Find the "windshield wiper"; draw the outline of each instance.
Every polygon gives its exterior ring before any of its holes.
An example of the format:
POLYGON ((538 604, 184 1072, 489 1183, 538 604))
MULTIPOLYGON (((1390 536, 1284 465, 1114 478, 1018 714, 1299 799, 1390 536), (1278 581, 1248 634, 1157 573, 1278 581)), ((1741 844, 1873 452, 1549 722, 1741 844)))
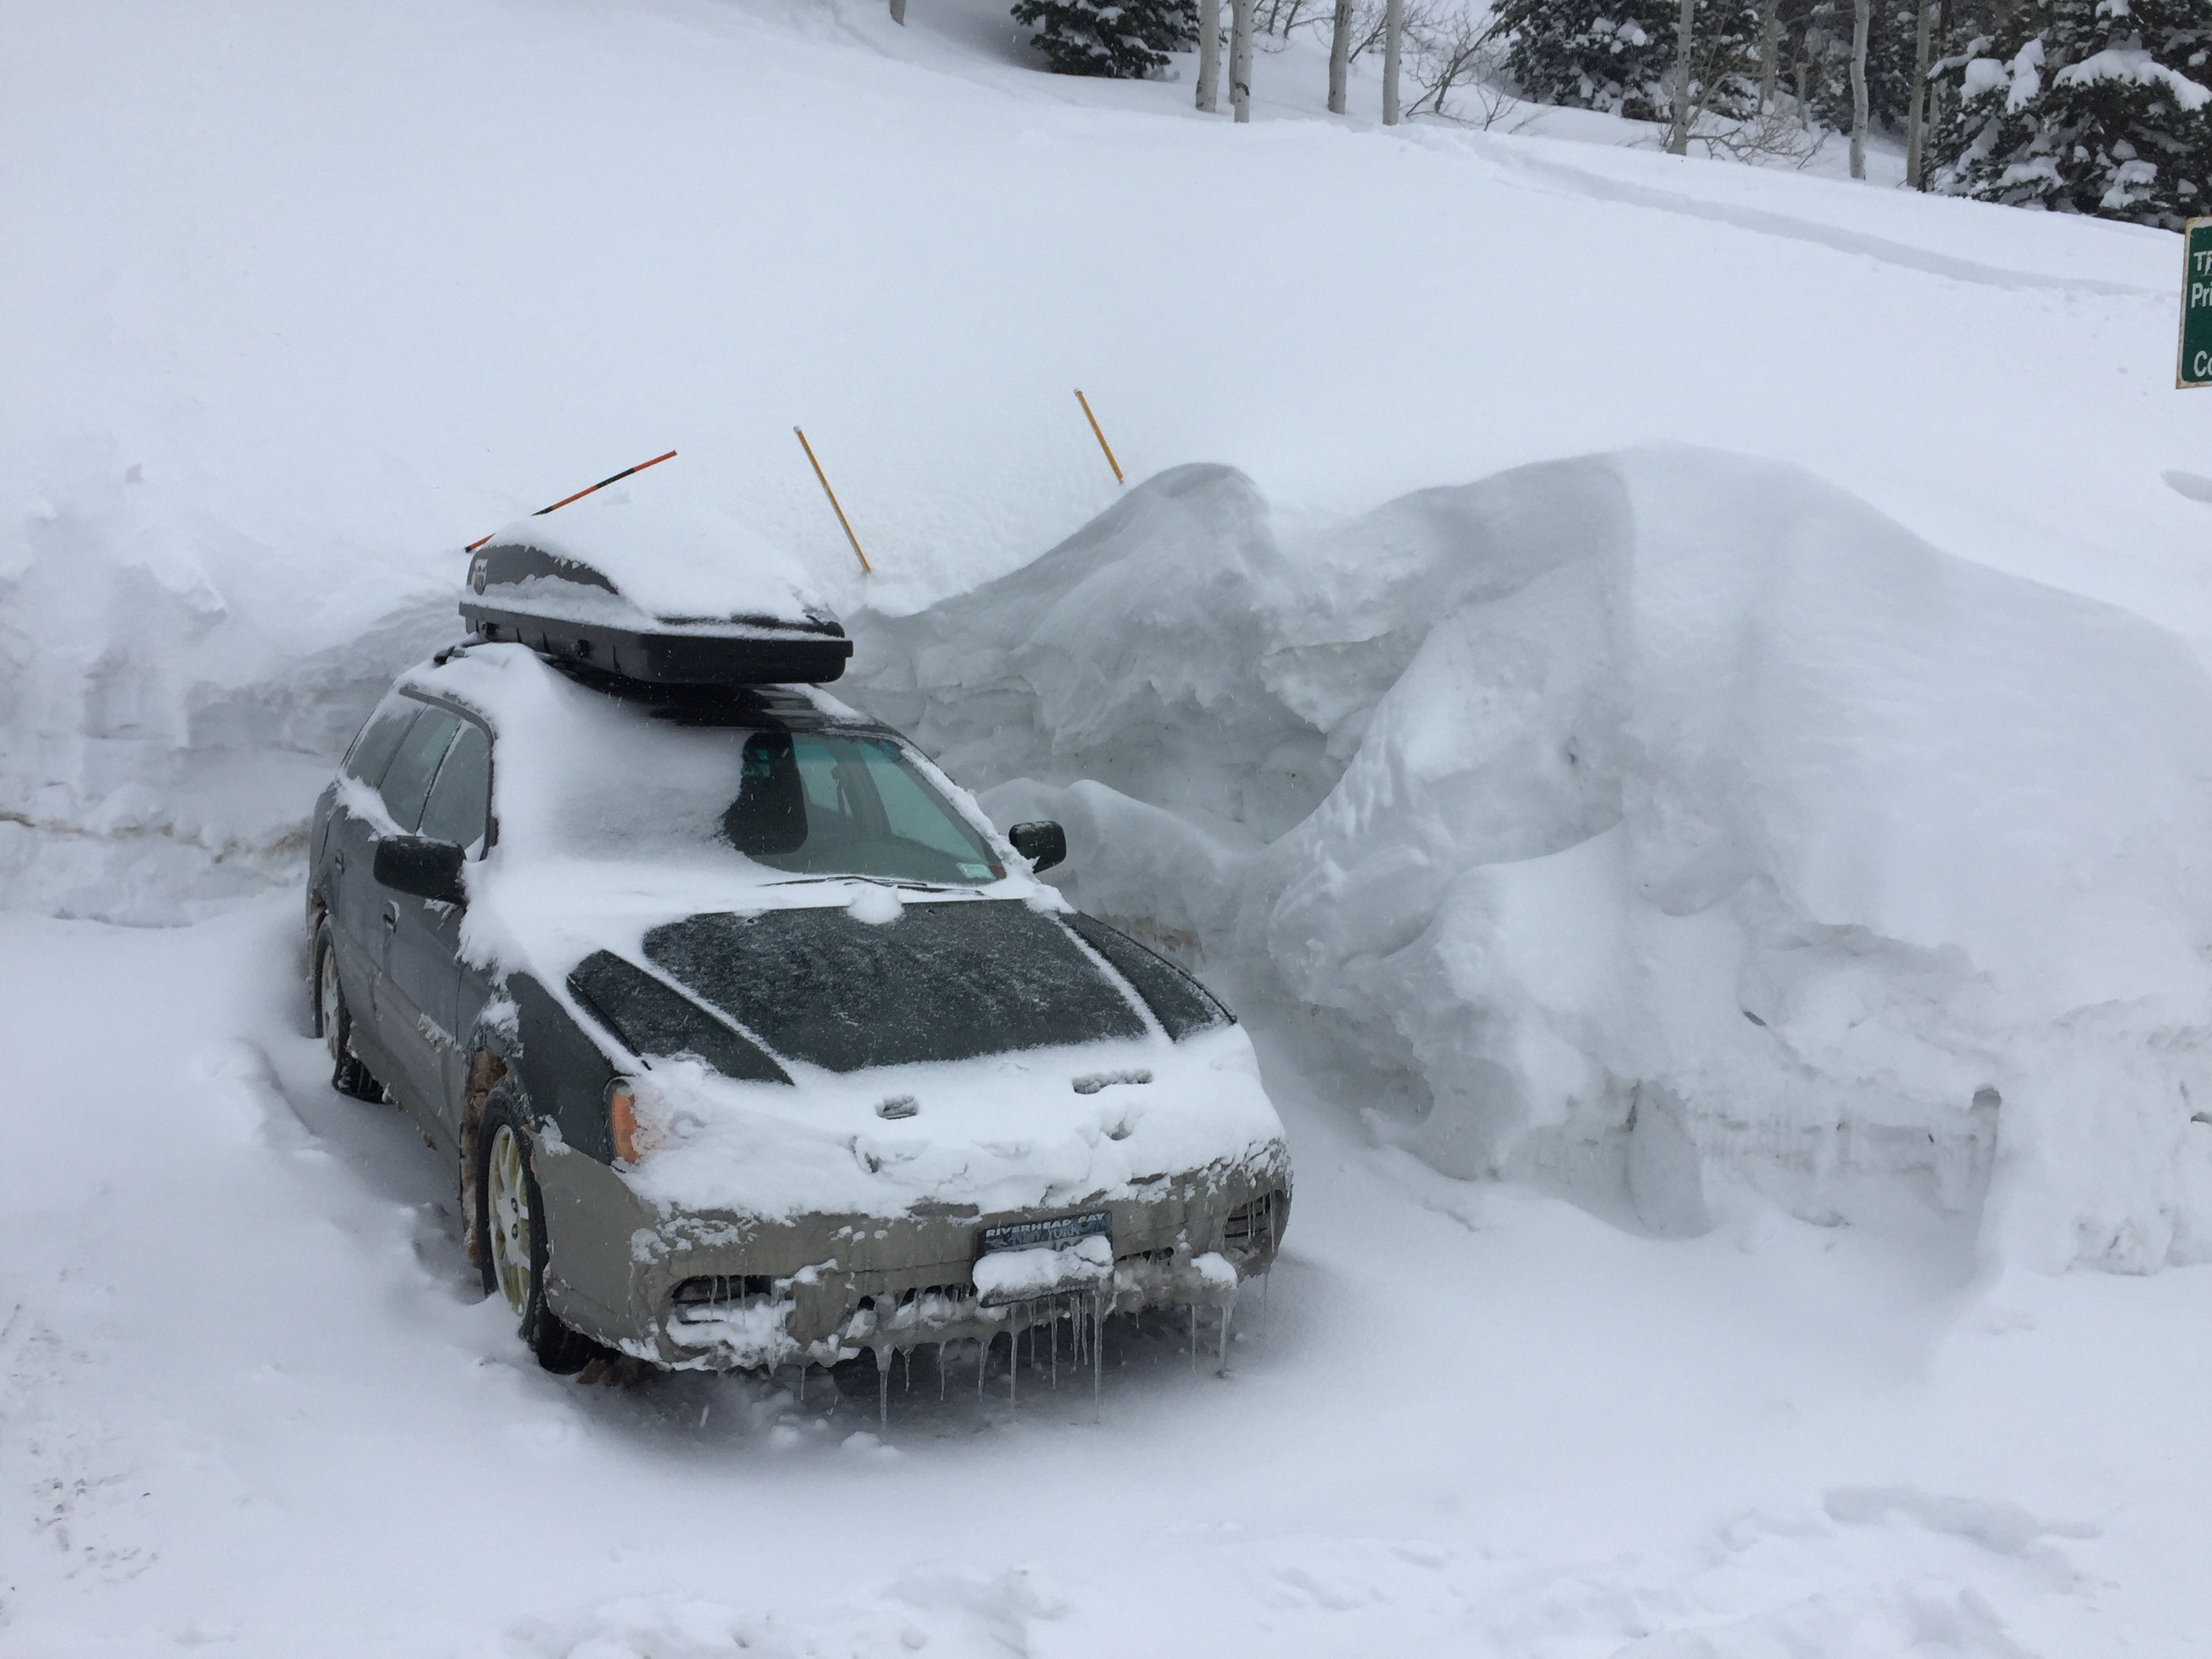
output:
POLYGON ((931 884, 923 881, 846 874, 791 878, 763 884, 769 885, 810 884, 833 882, 863 882, 908 890, 943 893, 980 890, 978 889, 960 885, 931 884))

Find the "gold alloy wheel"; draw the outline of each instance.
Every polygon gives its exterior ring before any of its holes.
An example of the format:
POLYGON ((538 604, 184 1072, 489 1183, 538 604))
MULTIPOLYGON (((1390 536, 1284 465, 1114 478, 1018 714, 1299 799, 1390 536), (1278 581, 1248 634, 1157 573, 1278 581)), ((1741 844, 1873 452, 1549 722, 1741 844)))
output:
POLYGON ((521 1144, 512 1127, 502 1122, 496 1130, 489 1160, 489 1206, 494 1269, 501 1290, 519 1318, 526 1310, 531 1285, 532 1261, 531 1216, 521 1144))

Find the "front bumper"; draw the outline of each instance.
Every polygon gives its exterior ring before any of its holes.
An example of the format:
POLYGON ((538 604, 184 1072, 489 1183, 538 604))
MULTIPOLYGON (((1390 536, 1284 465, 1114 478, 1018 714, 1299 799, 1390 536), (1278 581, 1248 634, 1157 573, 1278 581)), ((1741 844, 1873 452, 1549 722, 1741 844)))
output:
POLYGON ((882 1358, 923 1344, 982 1340, 1075 1313, 1098 1318, 1158 1305, 1221 1305, 1233 1300, 1242 1282, 1271 1267, 1287 1220, 1291 1180, 1286 1155, 1164 1177, 1133 1196, 1013 1212, 979 1212, 965 1206, 891 1218, 823 1214, 771 1224, 730 1214, 661 1215, 638 1199, 617 1171, 579 1153, 547 1146, 536 1160, 550 1244, 547 1293, 554 1310, 572 1327, 632 1356, 672 1369, 759 1369, 801 1361, 829 1364, 872 1349, 882 1358), (977 1295, 975 1271, 981 1230, 1006 1224, 1103 1211, 1109 1218, 1112 1274, 1005 1301, 977 1295))

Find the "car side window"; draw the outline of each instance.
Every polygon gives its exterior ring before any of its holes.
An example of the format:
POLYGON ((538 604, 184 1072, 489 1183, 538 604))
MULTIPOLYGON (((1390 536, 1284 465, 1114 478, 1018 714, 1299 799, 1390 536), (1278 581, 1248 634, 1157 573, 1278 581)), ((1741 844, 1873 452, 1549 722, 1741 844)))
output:
POLYGON ((386 810, 400 830, 412 833, 419 822, 434 776, 461 722, 457 716, 444 709, 426 707, 400 743, 381 781, 380 790, 386 810))
POLYGON ((471 722, 463 722, 432 786, 421 818, 420 834, 475 850, 485 836, 489 816, 490 743, 487 733, 471 722))
POLYGON ((371 788, 376 787, 398 747, 421 710, 421 704, 400 700, 374 713, 352 744, 343 765, 345 774, 371 788))

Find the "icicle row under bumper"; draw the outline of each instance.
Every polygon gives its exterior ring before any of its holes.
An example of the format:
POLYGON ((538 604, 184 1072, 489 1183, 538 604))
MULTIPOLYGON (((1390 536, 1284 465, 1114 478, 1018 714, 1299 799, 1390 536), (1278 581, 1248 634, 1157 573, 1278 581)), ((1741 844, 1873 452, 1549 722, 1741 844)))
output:
POLYGON ((1158 1194, 1066 1207, 1070 1212, 1103 1212, 1113 1257, 1110 1273, 999 1293, 978 1291, 979 1237, 987 1229, 1034 1221, 1039 1213, 817 1217, 767 1225, 736 1217, 638 1215, 627 1237, 565 1237, 561 1219, 605 1215, 607 1194, 598 1190, 563 1203, 570 1180, 601 1187, 583 1158, 550 1158, 538 1165, 553 1222, 549 1298, 571 1325, 631 1355, 671 1369, 765 1369, 803 1361, 828 1365, 872 1350, 883 1358, 921 1345, 989 1340, 1066 1317, 1071 1300, 1080 1300, 1097 1318, 1162 1305, 1227 1306, 1241 1283, 1271 1267, 1287 1222, 1291 1188, 1288 1158, 1277 1147, 1268 1158, 1163 1180, 1158 1194))

